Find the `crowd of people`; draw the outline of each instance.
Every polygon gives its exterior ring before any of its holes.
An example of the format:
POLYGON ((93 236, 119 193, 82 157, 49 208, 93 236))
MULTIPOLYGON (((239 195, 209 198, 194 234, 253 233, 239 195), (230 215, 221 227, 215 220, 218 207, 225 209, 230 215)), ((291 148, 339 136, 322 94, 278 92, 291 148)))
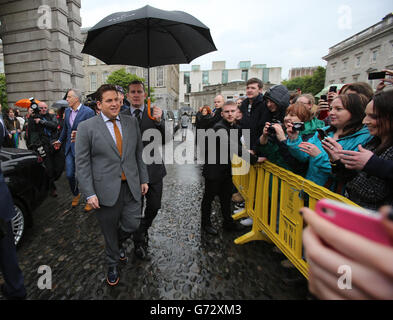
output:
MULTIPOLYGON (((316 104, 313 94, 291 93, 284 85, 274 85, 264 93, 261 79, 253 78, 247 81, 246 96, 236 101, 226 101, 222 94, 214 98, 214 109, 207 105, 202 106, 192 122, 197 130, 224 131, 226 135, 217 136, 215 147, 209 149, 207 140, 197 141, 198 147, 207 150, 202 173, 205 179, 205 186, 201 209, 201 230, 216 237, 218 230, 211 220, 212 201, 219 196, 224 231, 240 230, 253 223, 248 219, 238 223, 231 218, 235 207, 244 207, 244 202, 232 182, 231 160, 234 153, 246 159, 252 164, 261 163, 267 160, 346 197, 365 208, 374 210, 393 203, 393 91, 384 87, 393 82, 390 78, 382 80, 376 93, 367 83, 346 84, 338 93, 332 90, 316 104), (216 161, 209 161, 212 152, 216 161), (235 135, 230 134, 232 130, 237 130, 235 135)), ((55 183, 65 169, 72 195, 72 207, 77 207, 81 198, 86 201, 85 212, 95 210, 98 221, 105 240, 106 261, 108 266, 107 283, 111 286, 118 285, 120 277, 118 264, 127 261, 125 240, 132 237, 135 248, 134 253, 139 259, 148 260, 149 230, 161 206, 163 182, 166 172, 161 154, 154 154, 158 148, 152 148, 151 157, 159 160, 147 165, 142 160, 143 147, 156 142, 153 137, 148 141, 142 141, 141 137, 146 130, 157 129, 161 136, 160 145, 165 145, 166 132, 162 109, 154 106, 151 118, 147 115, 146 94, 143 82, 135 81, 128 85, 126 94, 121 87, 105 84, 96 91, 97 102, 94 109, 83 105, 81 92, 77 89, 68 89, 66 97, 69 107, 59 109, 56 113, 50 112, 45 102, 39 102, 36 108, 31 107, 24 119, 18 115, 18 110, 10 109, 0 120, 3 146, 18 147, 22 135, 28 148, 34 150, 43 157, 50 183, 52 197, 57 195, 55 183)), ((309 224, 304 236, 310 267, 310 289, 322 297, 335 296, 326 292, 316 251, 321 247, 332 250, 329 245, 329 236, 319 229, 322 223, 305 208, 305 219, 309 224)), ((378 273, 381 269, 392 284, 393 274, 380 266, 374 267, 378 273)), ((185 113, 181 120, 181 126, 186 129, 191 121, 185 113)), ((341 237, 332 247, 339 250, 347 240, 341 237)), ((387 207, 386 220, 392 220, 391 207, 387 207)), ((392 249, 387 248, 383 253, 392 258, 392 249)))

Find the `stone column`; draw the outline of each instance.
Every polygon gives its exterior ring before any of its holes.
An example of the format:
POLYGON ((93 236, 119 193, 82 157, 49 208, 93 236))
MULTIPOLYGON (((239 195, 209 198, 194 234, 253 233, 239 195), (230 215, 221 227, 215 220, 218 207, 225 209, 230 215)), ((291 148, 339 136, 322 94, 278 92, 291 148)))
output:
POLYGON ((61 99, 67 89, 75 86, 82 88, 81 84, 83 79, 81 50, 82 42, 80 35, 81 20, 80 15, 80 0, 31 0, 27 1, 3 0, 0 3, 1 20, 0 33, 3 44, 5 70, 9 105, 12 106, 17 100, 34 96, 39 100, 45 101, 49 106, 55 101, 61 99))

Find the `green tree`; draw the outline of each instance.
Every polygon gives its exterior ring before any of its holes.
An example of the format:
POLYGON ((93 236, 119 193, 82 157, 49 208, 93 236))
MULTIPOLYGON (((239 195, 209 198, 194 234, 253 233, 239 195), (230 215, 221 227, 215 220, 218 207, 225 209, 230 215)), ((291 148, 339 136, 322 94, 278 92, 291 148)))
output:
MULTIPOLYGON (((133 81, 138 80, 143 82, 146 80, 143 78, 141 78, 134 74, 133 74, 126 72, 125 68, 122 68, 118 70, 111 73, 108 77, 106 82, 109 84, 112 84, 121 86, 124 90, 126 93, 128 90, 128 84, 133 81)), ((153 93, 154 93, 154 89, 150 87, 150 91, 151 101, 153 102, 155 101, 153 93)), ((147 88, 145 85, 145 92, 147 92, 147 88)))
POLYGON ((2 106, 2 110, 3 112, 8 109, 8 103, 6 87, 5 75, 4 74, 0 74, 0 103, 2 106))
POLYGON ((314 95, 321 91, 324 87, 326 72, 326 68, 319 66, 312 76, 305 76, 283 81, 282 84, 286 86, 290 91, 295 90, 299 88, 303 93, 310 93, 314 95))

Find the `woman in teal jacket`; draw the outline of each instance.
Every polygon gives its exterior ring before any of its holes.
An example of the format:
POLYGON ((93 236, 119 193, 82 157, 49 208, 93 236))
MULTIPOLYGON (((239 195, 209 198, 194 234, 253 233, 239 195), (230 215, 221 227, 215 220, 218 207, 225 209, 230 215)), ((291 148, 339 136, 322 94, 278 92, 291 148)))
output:
MULTIPOLYGON (((363 146, 372 139, 367 127, 363 126, 362 121, 365 115, 365 108, 368 102, 367 98, 361 95, 353 94, 347 95, 339 95, 332 102, 330 115, 331 121, 331 126, 323 128, 327 137, 333 138, 346 150, 358 151, 358 144, 363 146)), ((299 160, 303 162, 309 162, 306 178, 322 186, 328 187, 331 190, 343 194, 344 190, 344 186, 339 179, 332 174, 329 156, 323 148, 321 141, 326 137, 321 137, 318 132, 307 142, 303 142, 297 133, 288 130, 288 139, 287 144, 292 155, 299 160)))

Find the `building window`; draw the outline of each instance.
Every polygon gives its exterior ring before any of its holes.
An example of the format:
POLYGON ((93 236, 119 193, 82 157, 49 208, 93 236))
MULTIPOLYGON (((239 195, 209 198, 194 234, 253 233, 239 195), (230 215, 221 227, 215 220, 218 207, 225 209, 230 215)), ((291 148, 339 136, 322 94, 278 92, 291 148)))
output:
POLYGON ((137 68, 135 67, 127 67, 126 70, 126 72, 132 74, 136 75, 137 73, 137 68))
POLYGON ((91 65, 97 65, 97 59, 94 57, 93 56, 89 56, 89 60, 88 64, 91 65))
POLYGON ((346 71, 347 69, 347 64, 348 60, 344 60, 346 61, 343 61, 343 71, 346 71))
POLYGON ((0 73, 4 73, 4 65, 3 60, 0 60, 0 73))
POLYGON ((223 70, 222 73, 222 82, 223 84, 228 83, 228 70, 223 70))
POLYGON ((148 76, 149 78, 148 69, 146 68, 144 68, 143 71, 144 84, 147 85, 148 83, 148 76))
POLYGON ((355 67, 360 67, 361 60, 361 56, 356 56, 355 61, 355 67))
POLYGON ((335 74, 336 72, 336 63, 331 65, 333 66, 331 67, 332 69, 331 70, 332 74, 335 74))
POLYGON ((106 83, 107 81, 108 75, 109 77, 109 72, 106 71, 102 73, 102 83, 106 83))
POLYGON ((157 67, 156 72, 156 86, 159 87, 163 87, 164 85, 164 68, 162 67, 157 67))
POLYGON ((376 63, 377 62, 378 54, 378 50, 373 50, 371 56, 371 61, 372 63, 376 63))
POLYGON ((242 70, 241 79, 245 81, 249 80, 248 79, 248 70, 242 70))
POLYGON ((91 73, 90 76, 90 91, 96 91, 97 89, 97 74, 95 73, 91 73))
POLYGON ((202 76, 202 84, 205 85, 209 85, 209 71, 203 71, 202 76))
POLYGON ((190 84, 190 72, 184 72, 184 84, 186 85, 190 84))

